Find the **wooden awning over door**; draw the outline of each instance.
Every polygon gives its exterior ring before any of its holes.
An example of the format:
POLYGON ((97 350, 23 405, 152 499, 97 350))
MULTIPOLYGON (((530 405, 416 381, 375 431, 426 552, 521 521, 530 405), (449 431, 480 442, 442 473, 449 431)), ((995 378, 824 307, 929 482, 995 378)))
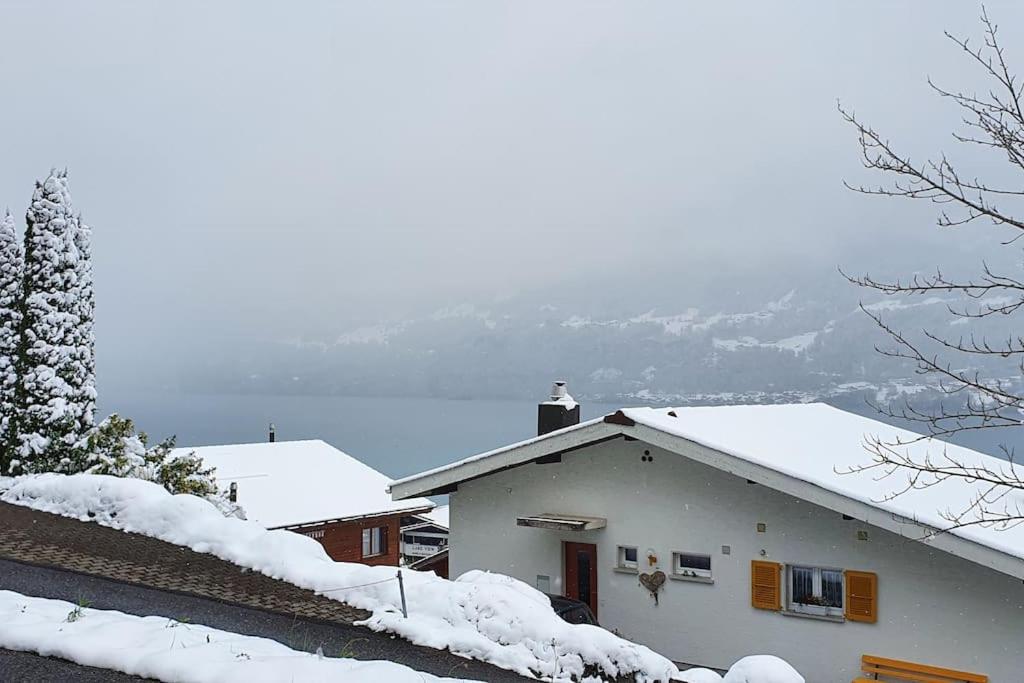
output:
POLYGON ((518 517, 516 521, 518 526, 557 530, 574 531, 582 531, 606 528, 607 522, 606 518, 563 514, 544 513, 539 515, 518 517))

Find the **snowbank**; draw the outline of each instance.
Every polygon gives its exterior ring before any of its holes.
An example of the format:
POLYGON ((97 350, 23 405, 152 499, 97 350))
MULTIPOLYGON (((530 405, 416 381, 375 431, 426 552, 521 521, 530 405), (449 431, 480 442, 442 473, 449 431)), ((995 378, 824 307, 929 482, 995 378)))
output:
POLYGON ((686 670, 677 675, 676 680, 685 683, 805 683, 805 679, 785 661, 775 656, 769 655, 753 655, 741 659, 733 665, 723 677, 716 672, 705 668, 695 668, 686 670))
POLYGON ((703 668, 694 668, 683 671, 676 680, 686 683, 721 683, 723 679, 717 672, 703 668))
POLYGON ((723 678, 723 683, 805 683, 805 679, 790 665, 786 661, 771 655, 753 655, 744 658, 735 663, 723 678))
POLYGON ((225 517, 206 501, 190 495, 172 495, 158 485, 146 481, 85 474, 44 474, 0 479, 0 500, 146 535, 206 553, 370 611, 372 615, 365 623, 370 629, 395 633, 417 644, 442 649, 528 675, 551 680, 579 679, 586 675, 618 676, 635 675, 637 683, 668 680, 679 672, 670 661, 647 648, 622 639, 597 626, 567 624, 555 615, 546 596, 524 583, 504 576, 472 571, 452 582, 430 573, 403 570, 409 617, 402 618, 395 568, 332 562, 317 541, 288 531, 268 531, 254 522, 225 517))
POLYGON ((154 616, 140 617, 119 612, 81 608, 68 602, 26 596, 8 591, 0 591, 0 647, 58 657, 81 664, 174 683, 263 683, 340 680, 353 683, 416 682, 438 683, 454 679, 441 679, 392 662, 323 657, 290 649, 274 640, 242 635, 154 616))

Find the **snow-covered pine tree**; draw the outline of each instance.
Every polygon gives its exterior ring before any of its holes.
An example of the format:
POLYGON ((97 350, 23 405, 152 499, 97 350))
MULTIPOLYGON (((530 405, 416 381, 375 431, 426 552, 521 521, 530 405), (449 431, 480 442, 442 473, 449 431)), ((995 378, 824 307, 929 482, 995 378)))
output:
POLYGON ((74 395, 73 402, 77 409, 78 433, 85 436, 95 425, 95 405, 97 396, 95 382, 95 338, 93 328, 95 301, 93 287, 93 271, 91 257, 91 228, 81 221, 80 215, 75 223, 77 229, 74 234, 74 244, 78 253, 76 268, 77 279, 76 288, 76 303, 77 323, 75 339, 76 351, 76 363, 74 377, 70 380, 74 395))
POLYGON ((84 449, 76 446, 85 433, 84 422, 91 422, 95 397, 92 373, 91 291, 91 266, 82 265, 80 247, 88 245, 88 233, 82 234, 79 218, 73 212, 66 171, 52 171, 45 181, 37 184, 26 218, 21 334, 16 364, 18 383, 15 396, 18 429, 16 450, 9 469, 11 473, 53 471, 72 472, 84 469, 84 449), (89 280, 84 294, 83 280, 89 280))
POLYGON ((14 396, 16 384, 15 359, 18 348, 18 339, 21 316, 21 292, 23 272, 23 251, 16 232, 15 220, 8 210, 0 220, 0 475, 7 473, 12 456, 13 436, 17 431, 15 423, 14 396))

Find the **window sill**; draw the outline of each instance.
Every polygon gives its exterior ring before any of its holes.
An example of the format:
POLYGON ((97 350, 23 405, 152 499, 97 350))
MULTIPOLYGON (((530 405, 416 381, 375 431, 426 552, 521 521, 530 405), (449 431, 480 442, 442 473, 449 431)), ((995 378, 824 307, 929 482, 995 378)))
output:
POLYGON ((613 571, 617 573, 637 575, 640 571, 636 568, 632 568, 628 567, 617 566, 613 567, 613 571))
POLYGON ((800 618, 837 623, 845 623, 846 620, 844 616, 826 615, 813 614, 789 610, 782 610, 781 613, 783 616, 800 618))
POLYGON ((385 552, 381 552, 383 553, 379 553, 367 555, 362 555, 361 559, 369 559, 381 557, 386 555, 387 553, 385 552))
POLYGON ((714 584, 714 579, 711 577, 689 576, 670 574, 669 579, 676 581, 681 581, 706 584, 714 584))

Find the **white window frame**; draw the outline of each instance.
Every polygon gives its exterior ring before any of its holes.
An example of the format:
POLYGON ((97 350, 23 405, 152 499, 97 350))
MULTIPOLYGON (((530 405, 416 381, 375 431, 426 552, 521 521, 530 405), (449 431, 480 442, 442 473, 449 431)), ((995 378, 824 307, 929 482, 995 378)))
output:
POLYGON ((632 570, 638 570, 639 566, 639 554, 638 547, 625 545, 619 545, 617 548, 617 566, 619 569, 632 570), (627 560, 626 555, 628 550, 632 550, 636 559, 632 561, 627 560))
POLYGON ((384 533, 384 527, 362 528, 362 557, 366 558, 380 556, 387 552, 387 548, 382 548, 384 533))
POLYGON ((843 617, 845 613, 845 571, 839 568, 800 563, 786 564, 786 610, 793 613, 829 617, 843 617), (840 603, 838 607, 832 606, 808 604, 795 602, 793 585, 794 569, 804 569, 812 571, 812 595, 821 599, 823 590, 822 571, 838 573, 840 584, 839 593, 840 603))
POLYGON ((712 579, 712 568, 707 569, 684 566, 681 565, 681 560, 683 556, 689 556, 706 557, 708 560, 709 567, 713 567, 712 562, 712 557, 710 553, 703 553, 680 551, 672 551, 672 574, 677 577, 685 578, 704 579, 712 579))

